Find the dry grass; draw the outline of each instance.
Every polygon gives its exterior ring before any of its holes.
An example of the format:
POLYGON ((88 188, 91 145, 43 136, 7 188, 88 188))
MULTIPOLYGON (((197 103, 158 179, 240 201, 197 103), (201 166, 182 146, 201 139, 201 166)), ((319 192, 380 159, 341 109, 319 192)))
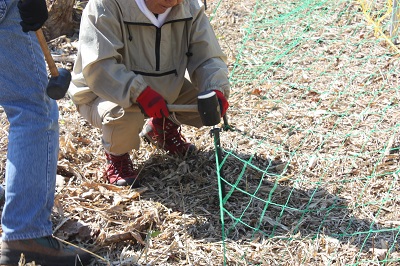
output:
MULTIPOLYGON (((212 23, 228 57, 230 70, 234 72, 229 119, 238 131, 221 132, 221 144, 230 154, 223 165, 227 181, 234 183, 242 177, 224 207, 232 216, 241 218, 239 223, 225 214, 224 221, 227 237, 223 246, 215 162, 214 143, 207 128, 197 129, 183 127, 184 135, 201 150, 195 155, 184 159, 171 157, 144 143, 139 150, 131 154, 143 180, 143 188, 134 190, 104 184, 100 174, 105 162, 98 129, 93 128, 79 116, 70 100, 66 98, 59 101, 61 136, 56 199, 53 217, 55 236, 86 248, 98 256, 95 265, 221 265, 225 262, 230 265, 380 265, 379 260, 392 259, 384 265, 398 265, 400 258, 397 241, 399 223, 398 154, 399 139, 398 134, 399 107, 398 58, 390 55, 388 46, 382 41, 377 41, 371 29, 365 24, 357 6, 344 1, 334 4, 336 15, 325 17, 323 23, 316 17, 308 21, 310 27, 301 42, 294 43, 296 34, 304 29, 302 16, 273 29, 254 23, 285 11, 279 1, 264 3, 272 8, 260 8, 252 18, 255 1, 207 1, 212 23), (281 51, 278 42, 292 48, 285 58, 275 59, 281 51), (218 4, 217 13, 212 12, 218 4)), ((3 111, 1 115, 0 147, 1 155, 0 170, 3 174, 7 148, 7 123, 3 111)), ((74 54, 74 39, 68 45, 62 37, 58 44, 74 54)))

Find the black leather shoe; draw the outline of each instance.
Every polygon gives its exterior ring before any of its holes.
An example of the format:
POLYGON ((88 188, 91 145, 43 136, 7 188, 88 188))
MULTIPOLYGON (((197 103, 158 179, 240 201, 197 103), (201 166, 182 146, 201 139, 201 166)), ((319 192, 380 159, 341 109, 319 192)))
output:
POLYGON ((26 262, 34 262, 43 266, 75 266, 88 265, 93 258, 89 253, 74 247, 65 245, 53 237, 50 236, 40 238, 23 240, 7 241, 2 241, 0 265, 3 266, 17 266, 21 256, 23 253, 26 262))

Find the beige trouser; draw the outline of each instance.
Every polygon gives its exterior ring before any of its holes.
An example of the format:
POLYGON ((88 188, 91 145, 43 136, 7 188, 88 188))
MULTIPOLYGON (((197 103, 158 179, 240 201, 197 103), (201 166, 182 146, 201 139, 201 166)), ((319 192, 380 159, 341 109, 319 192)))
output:
MULTIPOLYGON (((134 149, 138 149, 140 145, 140 141, 139 134, 144 125, 145 116, 135 108, 131 107, 125 109, 112 102, 111 102, 98 97, 88 104, 76 105, 79 112, 92 126, 102 129, 102 143, 106 151, 115 154, 124 154, 134 149)), ((170 104, 185 105, 197 104, 197 99, 198 91, 190 81, 186 79, 177 100, 170 104)), ((201 118, 197 112, 182 112, 172 114, 174 122, 178 122, 182 124, 198 127, 202 126, 201 118)))

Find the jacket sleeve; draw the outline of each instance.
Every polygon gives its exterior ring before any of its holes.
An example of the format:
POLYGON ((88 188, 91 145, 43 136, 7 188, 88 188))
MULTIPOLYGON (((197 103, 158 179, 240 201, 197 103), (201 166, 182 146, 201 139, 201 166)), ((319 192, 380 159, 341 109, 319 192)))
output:
POLYGON ((227 59, 220 46, 217 39, 208 17, 204 14, 204 7, 200 1, 190 1, 193 3, 192 10, 195 10, 191 29, 190 40, 190 45, 189 49, 192 54, 189 58, 188 67, 187 67, 191 80, 201 91, 210 90, 219 90, 224 93, 225 97, 229 98, 230 88, 228 77, 227 59))
POLYGON ((121 27, 123 26, 119 8, 115 1, 101 0, 91 0, 88 3, 82 15, 80 33, 78 61, 81 65, 76 67, 80 70, 90 90, 100 97, 115 103, 124 108, 130 107, 140 93, 147 85, 141 75, 137 75, 133 72, 127 69, 123 62, 122 55, 117 51, 124 46, 121 27))

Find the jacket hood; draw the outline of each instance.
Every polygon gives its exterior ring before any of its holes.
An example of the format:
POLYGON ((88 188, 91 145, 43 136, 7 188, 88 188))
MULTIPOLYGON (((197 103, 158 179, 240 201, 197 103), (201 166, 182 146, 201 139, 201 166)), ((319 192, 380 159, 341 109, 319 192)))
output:
MULTIPOLYGON (((115 0, 119 6, 121 11, 123 21, 128 24, 148 24, 152 25, 149 19, 141 12, 132 12, 132 10, 140 10, 135 0, 115 0)), ((191 8, 185 8, 185 5, 195 4, 191 2, 195 2, 202 3, 197 1, 188 1, 184 1, 180 4, 174 7, 169 14, 164 24, 173 21, 186 20, 191 18, 194 16, 190 12, 191 8)))

